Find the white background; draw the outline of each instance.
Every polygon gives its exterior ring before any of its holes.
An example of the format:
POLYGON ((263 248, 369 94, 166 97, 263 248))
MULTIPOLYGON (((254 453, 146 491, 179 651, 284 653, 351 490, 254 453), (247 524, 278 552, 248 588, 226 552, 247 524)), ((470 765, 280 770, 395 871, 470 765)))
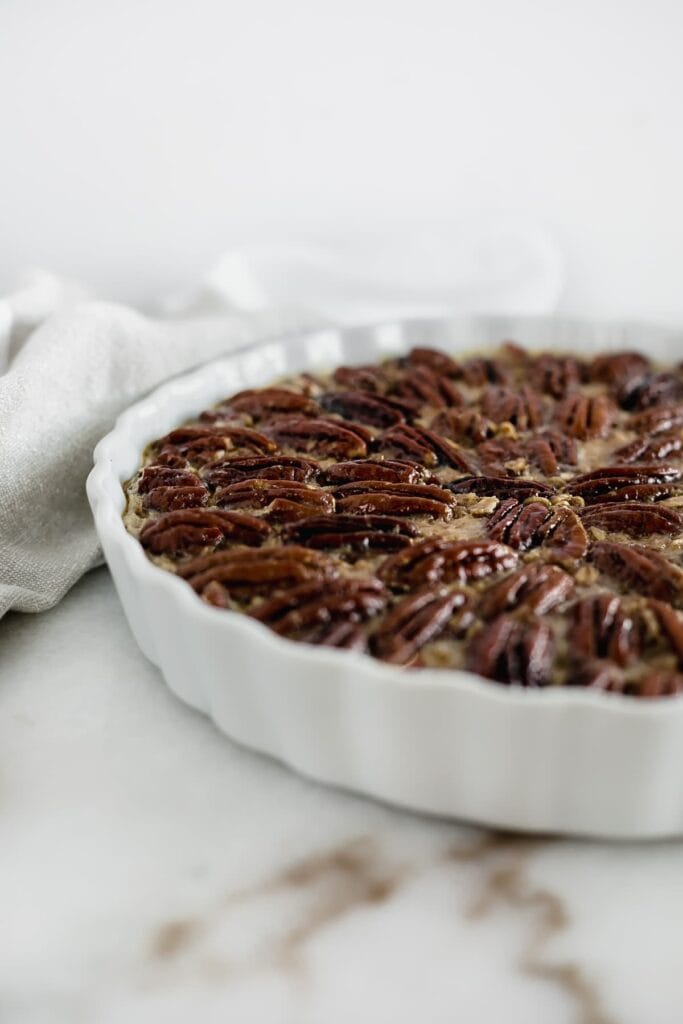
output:
POLYGON ((316 0, 0 0, 0 292, 13 284, 23 267, 38 264, 84 278, 106 295, 139 301, 187 282, 233 241, 383 224, 452 221, 485 213, 527 216, 552 230, 568 258, 568 278, 562 308, 585 313, 650 315, 661 320, 683 319, 683 130, 683 6, 676 0, 514 0, 347 0, 335 4, 316 0))

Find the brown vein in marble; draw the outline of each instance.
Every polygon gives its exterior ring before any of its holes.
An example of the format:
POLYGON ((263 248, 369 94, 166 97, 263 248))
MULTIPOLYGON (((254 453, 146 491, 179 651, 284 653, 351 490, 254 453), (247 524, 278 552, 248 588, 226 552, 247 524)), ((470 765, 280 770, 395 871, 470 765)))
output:
MULTIPOLYGON (((308 940, 322 929, 361 906, 376 906, 386 901, 405 880, 407 870, 387 865, 371 837, 363 837, 327 851, 321 852, 287 867, 262 883, 229 894, 217 911, 200 917, 166 922, 158 931, 153 942, 151 951, 154 958, 169 959, 180 955, 206 935, 227 909, 251 900, 286 891, 305 891, 319 886, 321 890, 315 903, 301 920, 285 931, 283 935, 272 939, 256 958, 255 969, 261 970, 268 966, 288 970, 303 968, 302 951, 308 940)), ((213 959, 205 962, 211 974, 231 973, 231 967, 227 962, 220 965, 213 959)))
POLYGON ((299 920, 280 935, 269 938, 247 966, 234 964, 225 959, 204 957, 202 963, 207 975, 224 979, 232 974, 271 969, 299 972, 305 968, 304 948, 315 935, 356 909, 375 907, 387 901, 403 885, 436 865, 476 864, 483 874, 482 889, 466 915, 474 922, 502 906, 533 915, 533 934, 518 958, 518 968, 527 975, 554 984, 576 1006, 576 1024, 618 1024, 605 1010, 595 985, 576 962, 554 963, 546 958, 548 944, 569 925, 569 914, 560 897, 549 889, 533 885, 527 874, 530 856, 548 841, 489 832, 470 842, 453 844, 436 860, 420 864, 390 865, 372 837, 363 837, 306 858, 285 868, 262 882, 228 894, 217 907, 203 915, 168 921, 157 930, 150 949, 153 959, 164 961, 175 960, 192 951, 231 908, 277 893, 317 891, 314 904, 300 911, 299 920))
POLYGON ((468 916, 473 920, 483 917, 501 905, 534 914, 535 924, 532 938, 519 957, 518 966, 526 974, 554 984, 573 1002, 577 1010, 577 1024, 617 1024, 615 1018, 607 1013, 596 987, 579 964, 574 962, 554 963, 546 960, 546 949, 550 942, 570 924, 570 916, 564 903, 558 895, 545 887, 534 885, 527 876, 528 862, 531 855, 542 847, 544 841, 531 840, 518 836, 490 833, 468 851, 454 846, 449 855, 454 861, 473 860, 484 861, 485 871, 482 889, 477 899, 469 909, 468 916), (498 862, 498 854, 503 855, 503 863, 498 862))

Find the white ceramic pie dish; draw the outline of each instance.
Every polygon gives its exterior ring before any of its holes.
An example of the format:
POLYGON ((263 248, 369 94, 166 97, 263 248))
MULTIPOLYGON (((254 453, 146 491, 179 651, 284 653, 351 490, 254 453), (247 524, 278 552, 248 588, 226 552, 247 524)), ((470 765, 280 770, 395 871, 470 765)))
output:
POLYGON ((683 333, 647 326, 517 317, 411 321, 342 330, 329 329, 261 342, 165 384, 121 415, 114 429, 97 446, 87 489, 100 540, 132 632, 145 655, 158 666, 171 690, 186 703, 210 716, 225 734, 246 746, 275 757, 305 775, 419 811, 513 829, 610 837, 656 837, 683 834, 683 698, 644 700, 577 689, 530 690, 507 687, 458 670, 401 670, 352 652, 324 649, 284 640, 248 617, 219 610, 199 600, 187 583, 153 565, 123 525, 123 482, 136 471, 144 445, 231 392, 304 369, 330 369, 339 364, 368 362, 423 344, 453 352, 489 345, 511 337, 530 346, 589 352, 602 348, 638 347, 663 360, 683 357, 683 333))

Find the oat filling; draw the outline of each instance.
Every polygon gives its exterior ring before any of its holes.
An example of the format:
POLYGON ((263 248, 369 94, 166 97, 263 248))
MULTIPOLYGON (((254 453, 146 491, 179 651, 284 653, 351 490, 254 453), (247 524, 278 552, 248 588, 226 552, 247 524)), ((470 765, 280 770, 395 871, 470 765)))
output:
POLYGON ((683 507, 683 367, 655 367, 638 352, 612 352, 585 359, 555 352, 532 352, 508 342, 495 350, 459 359, 425 347, 375 365, 339 367, 329 375, 304 374, 234 395, 146 447, 138 473, 126 485, 125 524, 155 564, 185 579, 201 599, 218 608, 249 615, 290 640, 361 651, 393 665, 467 669, 498 682, 529 687, 567 685, 653 697, 683 692, 683 507))

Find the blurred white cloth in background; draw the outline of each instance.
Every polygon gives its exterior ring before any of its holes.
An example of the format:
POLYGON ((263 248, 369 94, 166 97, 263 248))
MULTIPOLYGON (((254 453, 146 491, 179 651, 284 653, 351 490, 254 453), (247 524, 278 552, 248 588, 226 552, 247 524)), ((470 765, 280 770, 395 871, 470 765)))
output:
POLYGON ((111 426, 119 412, 163 380, 234 348, 270 335, 331 322, 345 324, 402 316, 448 313, 546 313, 555 309, 563 284, 563 263, 553 242, 531 226, 498 223, 399 237, 340 238, 325 244, 261 245, 226 253, 197 292, 164 302, 153 317, 120 305, 92 300, 80 285, 36 271, 21 290, 0 302, 0 616, 10 609, 36 612, 52 607, 86 570, 99 563, 100 555, 84 489, 94 445, 111 426))

